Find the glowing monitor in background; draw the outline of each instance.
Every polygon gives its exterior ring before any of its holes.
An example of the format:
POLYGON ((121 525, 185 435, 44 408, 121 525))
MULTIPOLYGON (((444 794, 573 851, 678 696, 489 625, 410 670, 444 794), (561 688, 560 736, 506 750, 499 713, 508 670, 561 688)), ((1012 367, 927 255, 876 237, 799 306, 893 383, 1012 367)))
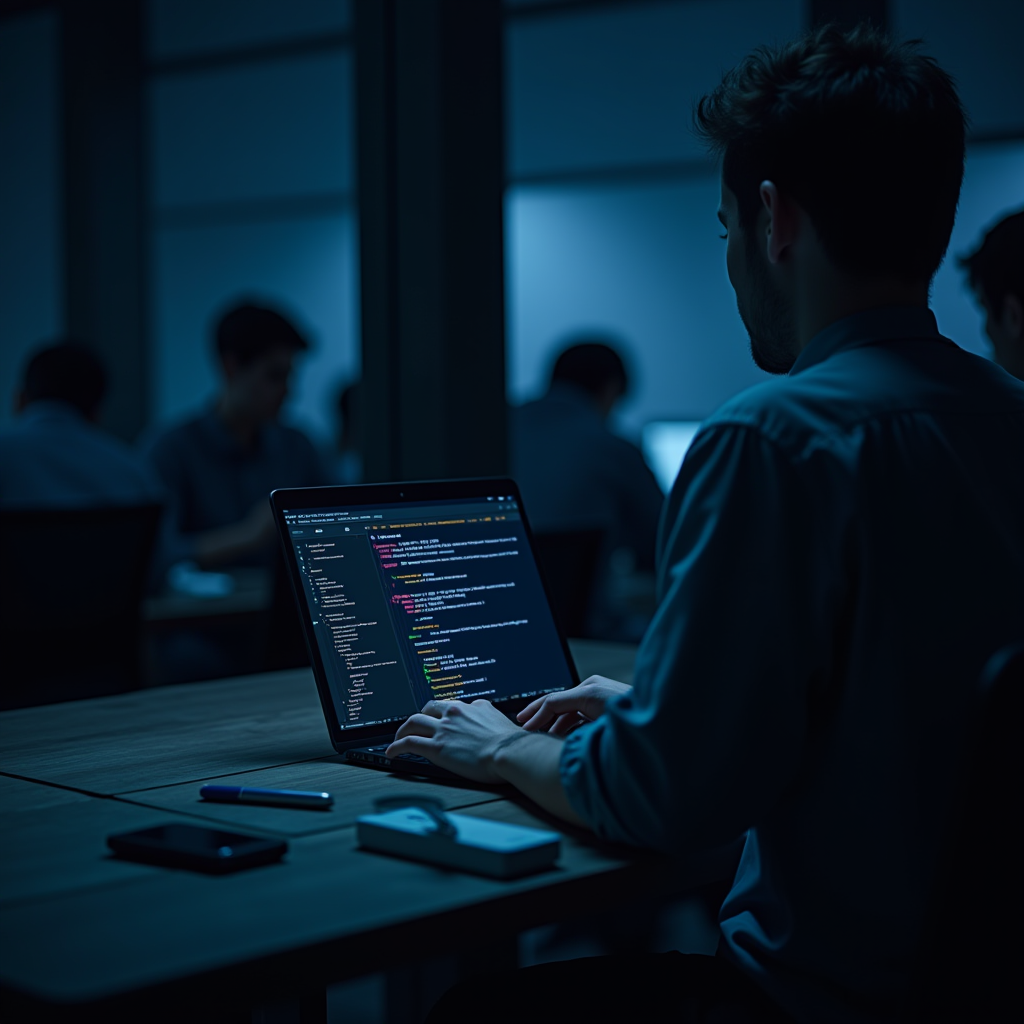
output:
POLYGON ((642 447, 645 458, 655 475, 663 491, 668 492, 675 480, 686 452, 701 425, 701 421, 657 421, 648 423, 643 429, 642 438, 642 447))

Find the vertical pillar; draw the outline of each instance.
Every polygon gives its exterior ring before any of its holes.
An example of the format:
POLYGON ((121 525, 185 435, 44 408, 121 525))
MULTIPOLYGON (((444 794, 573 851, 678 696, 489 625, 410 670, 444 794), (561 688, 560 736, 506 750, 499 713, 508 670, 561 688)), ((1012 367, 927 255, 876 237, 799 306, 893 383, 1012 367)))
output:
POLYGON ((501 0, 356 0, 357 116, 363 345, 363 416, 367 478, 372 480, 475 476, 503 473, 506 465, 503 212, 504 156, 501 0))
POLYGON ((107 364, 111 384, 102 414, 105 426, 127 439, 133 439, 146 423, 148 382, 145 328, 145 204, 143 86, 143 16, 141 0, 67 0, 61 6, 61 65, 62 69, 65 250, 65 322, 68 335, 93 345, 107 364))

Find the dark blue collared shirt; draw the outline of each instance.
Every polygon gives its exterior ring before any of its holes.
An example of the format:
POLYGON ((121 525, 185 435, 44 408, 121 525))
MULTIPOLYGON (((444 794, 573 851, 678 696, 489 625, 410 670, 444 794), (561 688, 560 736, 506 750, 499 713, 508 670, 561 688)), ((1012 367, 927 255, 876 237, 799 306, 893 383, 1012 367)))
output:
MULTIPOLYGON (((322 463, 311 441, 301 431, 273 421, 261 427, 254 448, 247 449, 230 433, 212 408, 203 414, 168 429, 144 445, 149 458, 163 482, 170 497, 174 536, 172 558, 192 558, 196 536, 205 531, 239 522, 275 488, 313 486, 327 483, 322 463)), ((248 560, 255 562, 270 562, 277 548, 269 547, 265 553, 248 560)))
POLYGON ((664 496, 638 447, 611 432, 592 400, 581 388, 556 380, 544 397, 513 409, 510 415, 510 457, 512 474, 520 488, 534 530, 541 533, 597 527, 606 531, 609 549, 632 548, 643 568, 651 568, 664 496))
POLYGON ((990 654, 1024 635, 1024 384, 939 335, 931 312, 923 308, 891 308, 850 316, 821 331, 802 352, 789 375, 754 387, 728 402, 704 424, 688 453, 665 509, 659 543, 660 609, 639 650, 634 692, 614 701, 601 719, 570 736, 562 752, 562 779, 576 811, 608 839, 685 854, 748 834, 740 869, 721 913, 723 952, 800 1021, 880 1020, 898 1013, 909 992, 911 969, 963 741, 969 697, 990 654))

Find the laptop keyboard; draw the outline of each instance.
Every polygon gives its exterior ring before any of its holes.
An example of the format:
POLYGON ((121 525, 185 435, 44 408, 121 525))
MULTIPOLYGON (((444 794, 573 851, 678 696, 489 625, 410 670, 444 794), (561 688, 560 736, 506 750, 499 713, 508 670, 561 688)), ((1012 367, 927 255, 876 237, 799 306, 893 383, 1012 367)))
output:
MULTIPOLYGON (((419 755, 407 753, 399 755, 393 760, 401 760, 410 762, 430 764, 429 760, 419 755)), ((376 754, 384 755, 388 748, 388 744, 368 747, 367 750, 376 754)))

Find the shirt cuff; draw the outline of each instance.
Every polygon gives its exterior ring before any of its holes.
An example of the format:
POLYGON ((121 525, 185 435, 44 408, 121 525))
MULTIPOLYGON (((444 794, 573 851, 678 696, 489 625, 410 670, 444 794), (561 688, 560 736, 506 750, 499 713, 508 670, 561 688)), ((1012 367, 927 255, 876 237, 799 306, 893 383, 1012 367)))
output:
POLYGON ((598 830, 595 812, 590 796, 592 789, 588 779, 590 760, 596 755, 595 744, 599 742, 600 721, 579 727, 565 739, 560 756, 559 767, 560 778, 568 801, 573 811, 596 831, 598 830))

